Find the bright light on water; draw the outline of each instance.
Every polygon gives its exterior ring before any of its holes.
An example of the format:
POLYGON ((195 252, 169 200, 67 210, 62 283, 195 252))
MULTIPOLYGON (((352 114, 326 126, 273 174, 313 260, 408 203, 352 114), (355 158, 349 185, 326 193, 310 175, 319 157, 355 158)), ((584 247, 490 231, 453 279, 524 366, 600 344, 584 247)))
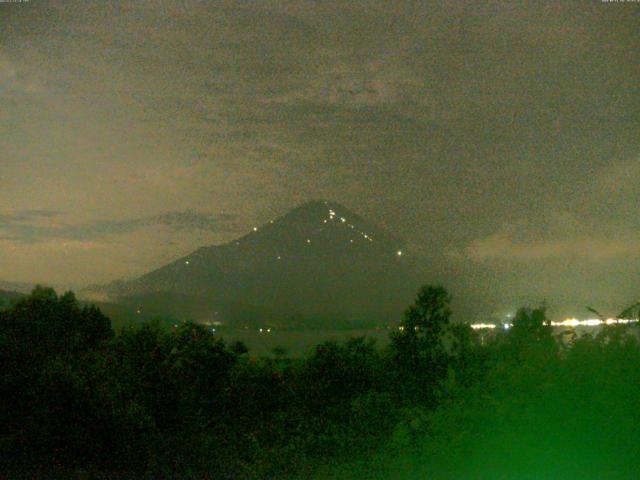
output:
MULTIPOLYGON (((637 323, 639 319, 622 319, 610 318, 605 320, 597 319, 589 319, 579 320, 575 318, 568 318, 561 321, 551 321, 550 325, 554 327, 594 327, 604 325, 609 325, 624 324, 637 323)), ((494 329, 499 325, 488 323, 476 323, 470 325, 472 329, 494 329)), ((502 324, 504 329, 508 329, 513 325, 510 323, 502 324)))

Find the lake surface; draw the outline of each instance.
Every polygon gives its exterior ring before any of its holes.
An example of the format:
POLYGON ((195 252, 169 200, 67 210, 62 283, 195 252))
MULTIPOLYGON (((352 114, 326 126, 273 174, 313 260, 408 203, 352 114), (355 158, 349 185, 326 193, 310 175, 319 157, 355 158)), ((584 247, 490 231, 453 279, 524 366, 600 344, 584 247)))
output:
MULTIPOLYGON (((227 329, 217 330, 215 334, 220 336, 228 342, 239 340, 243 342, 249 349, 250 354, 258 356, 272 355, 275 348, 284 348, 287 356, 303 356, 312 351, 314 347, 325 341, 331 340, 344 341, 350 338, 363 336, 375 340, 376 346, 381 347, 385 346, 389 343, 390 335, 395 329, 389 328, 341 330, 280 330, 273 328, 268 332, 266 326, 261 333, 258 329, 227 329)), ((579 337, 586 334, 595 335, 601 330, 602 326, 579 326, 574 328, 554 326, 554 334, 559 336, 563 342, 569 342, 573 332, 579 337)), ((627 328, 628 334, 634 335, 640 341, 640 330, 635 324, 627 328)), ((497 333, 497 331, 483 330, 477 332, 487 340, 497 333)))

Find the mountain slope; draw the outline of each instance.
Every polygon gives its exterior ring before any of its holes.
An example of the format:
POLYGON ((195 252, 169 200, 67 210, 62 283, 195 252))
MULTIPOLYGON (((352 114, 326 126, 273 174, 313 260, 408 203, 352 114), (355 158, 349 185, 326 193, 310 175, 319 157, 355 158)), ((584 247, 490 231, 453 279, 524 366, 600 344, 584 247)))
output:
POLYGON ((328 325, 347 322, 382 323, 397 317, 417 286, 415 276, 399 241, 347 208, 333 202, 315 201, 297 207, 285 215, 253 230, 245 236, 223 245, 203 247, 186 256, 134 280, 111 285, 107 290, 109 297, 142 308, 154 308, 163 302, 175 314, 180 312, 197 320, 220 318, 232 323, 249 323, 264 322, 289 325, 293 323, 328 325), (149 302, 150 295, 155 297, 156 301, 149 302), (185 298, 199 298, 190 302, 185 298))

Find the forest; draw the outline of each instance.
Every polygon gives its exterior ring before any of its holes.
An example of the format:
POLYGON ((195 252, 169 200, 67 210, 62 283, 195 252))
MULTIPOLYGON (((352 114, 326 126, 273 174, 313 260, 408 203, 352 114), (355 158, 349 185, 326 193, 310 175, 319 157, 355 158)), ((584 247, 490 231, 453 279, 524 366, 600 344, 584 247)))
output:
POLYGON ((96 307, 82 306, 71 292, 59 295, 52 289, 40 287, 0 311, 0 476, 4 478, 187 479, 551 479, 635 479, 640 468, 640 349, 633 325, 605 326, 593 334, 559 334, 551 328, 544 305, 518 309, 511 328, 484 337, 464 323, 451 323, 451 296, 443 286, 422 286, 384 347, 365 337, 321 343, 305 356, 291 356, 279 348, 270 355, 253 355, 242 342, 227 342, 202 325, 184 322, 174 329, 151 321, 113 331, 111 321, 96 307))

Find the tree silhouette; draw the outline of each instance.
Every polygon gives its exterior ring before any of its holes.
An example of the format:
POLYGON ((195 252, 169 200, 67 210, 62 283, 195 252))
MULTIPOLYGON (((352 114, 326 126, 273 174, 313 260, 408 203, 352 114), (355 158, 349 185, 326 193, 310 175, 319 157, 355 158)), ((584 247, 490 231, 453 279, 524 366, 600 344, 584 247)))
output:
POLYGON ((430 402, 434 400, 438 384, 444 379, 447 373, 448 356, 443 341, 443 337, 446 327, 449 323, 451 314, 451 297, 443 286, 422 286, 418 293, 415 302, 406 310, 398 331, 393 334, 391 348, 395 366, 405 381, 399 383, 403 388, 402 394, 411 398, 417 398, 430 402))

